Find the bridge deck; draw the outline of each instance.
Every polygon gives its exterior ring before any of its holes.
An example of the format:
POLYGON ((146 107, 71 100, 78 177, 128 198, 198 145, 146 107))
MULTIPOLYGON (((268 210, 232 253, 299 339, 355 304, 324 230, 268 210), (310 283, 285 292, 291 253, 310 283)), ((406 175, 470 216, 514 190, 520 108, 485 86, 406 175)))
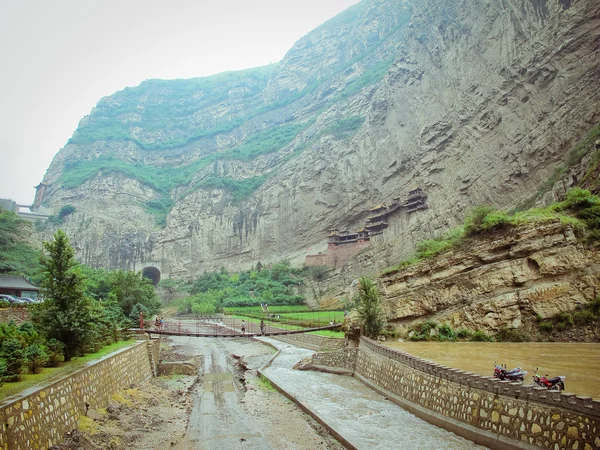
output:
POLYGON ((166 330, 131 328, 128 330, 137 333, 144 333, 171 336, 177 336, 223 338, 248 338, 262 336, 273 336, 297 334, 302 334, 316 331, 331 330, 335 330, 340 328, 342 324, 337 324, 314 328, 308 328, 293 330, 285 330, 277 329, 277 331, 270 330, 263 334, 259 332, 251 332, 243 333, 235 329, 219 324, 210 325, 206 323, 202 323, 202 328, 210 328, 210 331, 191 331, 186 327, 177 327, 169 326, 166 330))

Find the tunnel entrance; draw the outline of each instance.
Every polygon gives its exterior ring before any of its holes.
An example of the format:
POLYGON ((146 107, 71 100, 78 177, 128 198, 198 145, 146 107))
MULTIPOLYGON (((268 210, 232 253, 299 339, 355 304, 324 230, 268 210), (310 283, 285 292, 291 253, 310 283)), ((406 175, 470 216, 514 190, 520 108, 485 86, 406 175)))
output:
POLYGON ((142 269, 142 275, 147 278, 149 278, 152 282, 152 284, 156 287, 160 281, 161 275, 160 270, 155 267, 146 267, 142 269))

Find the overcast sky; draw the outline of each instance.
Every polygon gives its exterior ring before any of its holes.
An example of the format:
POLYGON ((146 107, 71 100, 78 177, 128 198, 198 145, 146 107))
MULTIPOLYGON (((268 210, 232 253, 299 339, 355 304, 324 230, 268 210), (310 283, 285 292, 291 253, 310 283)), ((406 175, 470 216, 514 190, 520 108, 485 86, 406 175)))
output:
POLYGON ((295 42, 304 35, 359 0, 42 0, 0 0, 0 198, 10 198, 22 204, 31 204, 34 196, 34 186, 40 182, 53 157, 72 135, 82 117, 90 112, 100 98, 151 78, 188 78, 259 66, 279 61, 295 42))

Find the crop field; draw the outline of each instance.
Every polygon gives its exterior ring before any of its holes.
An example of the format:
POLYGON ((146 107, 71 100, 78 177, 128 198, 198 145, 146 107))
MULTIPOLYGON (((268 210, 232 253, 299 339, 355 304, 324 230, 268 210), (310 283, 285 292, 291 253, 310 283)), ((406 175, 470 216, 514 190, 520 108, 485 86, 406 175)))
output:
MULTIPOLYGON (((310 312, 309 308, 305 305, 285 305, 281 306, 269 306, 268 308, 270 313, 280 314, 287 313, 291 313, 310 312)), ((229 314, 258 313, 264 312, 260 306, 247 306, 245 307, 225 307, 224 310, 225 314, 229 314)))

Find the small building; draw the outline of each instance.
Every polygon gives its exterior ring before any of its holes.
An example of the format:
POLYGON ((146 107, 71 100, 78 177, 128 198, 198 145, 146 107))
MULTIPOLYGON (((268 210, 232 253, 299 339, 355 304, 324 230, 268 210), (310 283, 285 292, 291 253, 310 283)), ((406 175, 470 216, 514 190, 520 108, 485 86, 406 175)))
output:
POLYGON ((411 213, 420 210, 429 208, 427 204, 426 205, 427 195, 419 188, 415 188, 417 189, 412 190, 408 193, 408 197, 404 205, 408 213, 411 213))
POLYGON ((10 295, 14 297, 26 297, 34 299, 38 298, 40 289, 36 286, 30 283, 25 277, 17 275, 12 275, 0 274, 0 294, 10 295))

